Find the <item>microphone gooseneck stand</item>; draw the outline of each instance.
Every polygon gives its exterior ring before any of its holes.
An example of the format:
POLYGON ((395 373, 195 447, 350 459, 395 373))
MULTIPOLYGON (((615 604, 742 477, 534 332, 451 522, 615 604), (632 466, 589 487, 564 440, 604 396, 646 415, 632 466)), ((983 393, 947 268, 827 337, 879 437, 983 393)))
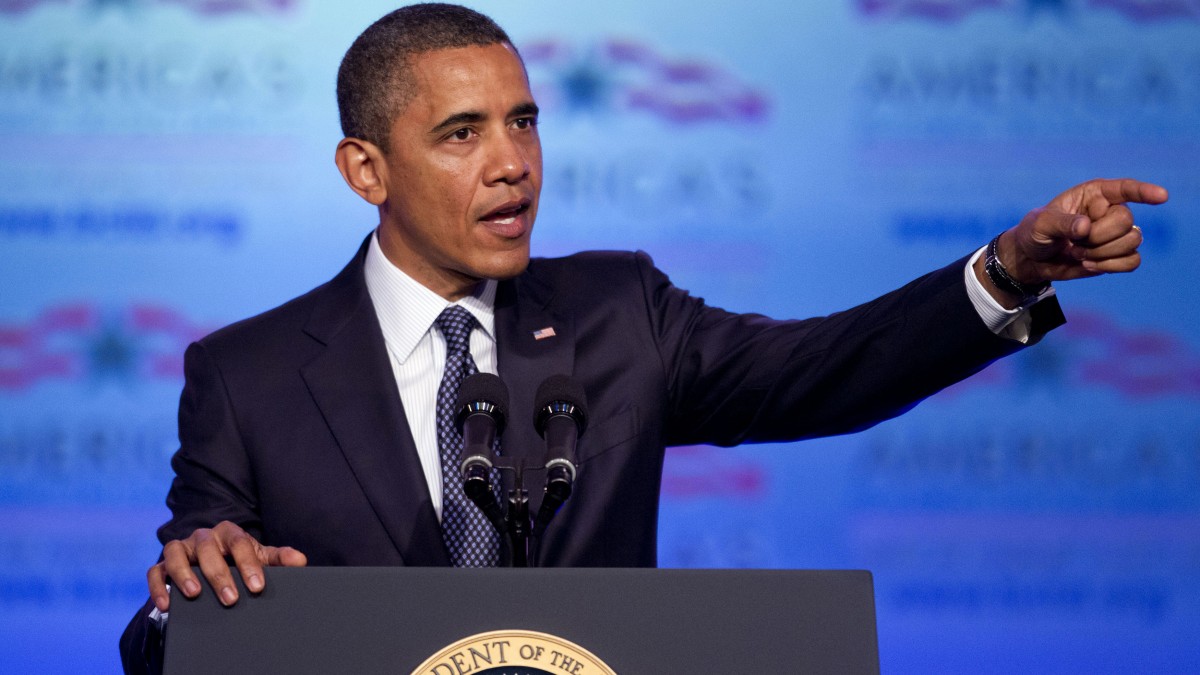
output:
POLYGON ((457 425, 465 440, 461 468, 464 492, 508 543, 510 567, 527 567, 536 562, 542 536, 550 522, 571 494, 576 475, 575 452, 577 440, 587 426, 586 400, 581 386, 565 375, 550 376, 539 387, 536 397, 535 428, 546 441, 546 461, 543 467, 526 467, 523 459, 518 457, 515 464, 494 457, 493 449, 507 417, 508 389, 496 375, 481 373, 466 378, 459 392, 457 425), (546 475, 545 491, 536 518, 531 516, 528 491, 524 485, 525 472, 545 469, 546 475), (507 493, 507 509, 500 508, 491 478, 494 470, 513 472, 513 489, 507 493))
POLYGON ((511 567, 530 567, 529 549, 531 529, 529 518, 529 506, 528 491, 524 489, 523 483, 524 467, 523 462, 518 461, 517 466, 512 468, 515 474, 514 487, 508 494, 507 524, 502 534, 507 534, 511 553, 511 567))
MULTIPOLYGON (((536 565, 536 553, 540 546, 540 539, 550 518, 542 518, 543 506, 536 524, 531 516, 528 491, 524 486, 524 476, 526 472, 538 471, 541 467, 525 467, 523 461, 518 461, 515 465, 496 460, 491 466, 501 471, 510 472, 514 475, 514 486, 507 494, 507 509, 503 510, 499 507, 490 480, 473 484, 464 481, 464 489, 471 501, 485 513, 495 529, 508 544, 510 567, 529 567, 536 565)), ((548 497, 543 496, 544 505, 548 497)))

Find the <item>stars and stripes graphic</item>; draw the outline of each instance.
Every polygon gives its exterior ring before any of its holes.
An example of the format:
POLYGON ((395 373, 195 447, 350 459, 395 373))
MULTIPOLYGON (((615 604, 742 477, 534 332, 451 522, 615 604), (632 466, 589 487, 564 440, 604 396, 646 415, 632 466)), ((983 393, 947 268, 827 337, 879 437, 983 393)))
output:
POLYGON ((1097 313, 1072 312, 1069 322, 1057 331, 1065 336, 1067 347, 1059 350, 1050 344, 1044 344, 1017 359, 1001 360, 980 373, 951 387, 941 394, 951 396, 976 387, 1001 388, 1013 386, 1023 389, 1047 387, 1052 390, 1076 387, 1091 389, 1109 389, 1131 399, 1200 396, 1200 353, 1177 335, 1155 328, 1130 328, 1119 324, 1109 316, 1097 313))
POLYGON ((648 114, 671 123, 688 124, 711 122, 742 123, 763 121, 769 113, 770 105, 765 93, 716 64, 696 58, 669 57, 647 44, 632 40, 608 38, 591 45, 576 45, 558 40, 537 41, 521 45, 520 49, 533 79, 535 92, 539 100, 578 113, 597 113, 612 110, 648 114))
POLYGON ((94 310, 86 305, 64 305, 47 309, 27 324, 0 324, 0 390, 23 389, 43 379, 76 377, 83 371, 81 355, 76 347, 78 337, 93 331, 97 322, 94 310))
POLYGON ((177 379, 182 377, 182 354, 188 344, 209 332, 212 327, 197 324, 175 309, 147 303, 134 303, 116 310, 102 308, 86 301, 49 306, 27 322, 0 322, 0 391, 20 391, 47 380, 96 380, 177 379))

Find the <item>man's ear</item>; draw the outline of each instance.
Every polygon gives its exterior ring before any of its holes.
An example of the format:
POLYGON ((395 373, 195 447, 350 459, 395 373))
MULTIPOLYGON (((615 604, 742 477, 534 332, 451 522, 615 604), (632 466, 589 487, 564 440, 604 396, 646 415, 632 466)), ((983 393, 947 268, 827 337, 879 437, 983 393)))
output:
POLYGON ((382 152, 375 144, 361 139, 346 137, 339 143, 335 152, 335 162, 348 186, 367 202, 377 206, 383 205, 387 198, 387 164, 382 152))

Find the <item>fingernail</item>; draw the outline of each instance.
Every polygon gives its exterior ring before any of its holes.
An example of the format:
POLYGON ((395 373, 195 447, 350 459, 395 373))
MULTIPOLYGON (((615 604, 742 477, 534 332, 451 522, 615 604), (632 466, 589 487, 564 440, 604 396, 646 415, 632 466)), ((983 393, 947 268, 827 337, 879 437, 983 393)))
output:
POLYGON ((189 579, 183 583, 185 594, 192 598, 201 591, 200 587, 197 581, 189 579))
POLYGON ((1084 260, 1081 264, 1084 269, 1090 271, 1097 271, 1097 264, 1093 261, 1088 260, 1084 260))
POLYGON ((232 587, 225 587, 220 593, 223 603, 227 606, 234 604, 237 599, 237 595, 232 587))
POLYGON ((252 591, 257 592, 261 590, 263 586, 263 582, 259 575, 255 574, 250 574, 247 580, 247 587, 252 591))
POLYGON ((1072 236, 1076 238, 1082 236, 1082 232, 1084 220, 1082 219, 1076 219, 1073 223, 1071 228, 1072 236))

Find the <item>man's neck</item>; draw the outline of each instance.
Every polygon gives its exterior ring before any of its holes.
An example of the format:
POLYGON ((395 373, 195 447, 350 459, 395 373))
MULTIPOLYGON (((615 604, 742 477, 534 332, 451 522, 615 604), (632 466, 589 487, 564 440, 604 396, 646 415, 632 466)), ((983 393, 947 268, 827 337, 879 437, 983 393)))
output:
POLYGON ((382 227, 377 227, 376 232, 381 251, 391 264, 410 278, 450 302, 456 302, 465 297, 480 294, 487 281, 448 269, 438 267, 413 255, 402 246, 382 227))

